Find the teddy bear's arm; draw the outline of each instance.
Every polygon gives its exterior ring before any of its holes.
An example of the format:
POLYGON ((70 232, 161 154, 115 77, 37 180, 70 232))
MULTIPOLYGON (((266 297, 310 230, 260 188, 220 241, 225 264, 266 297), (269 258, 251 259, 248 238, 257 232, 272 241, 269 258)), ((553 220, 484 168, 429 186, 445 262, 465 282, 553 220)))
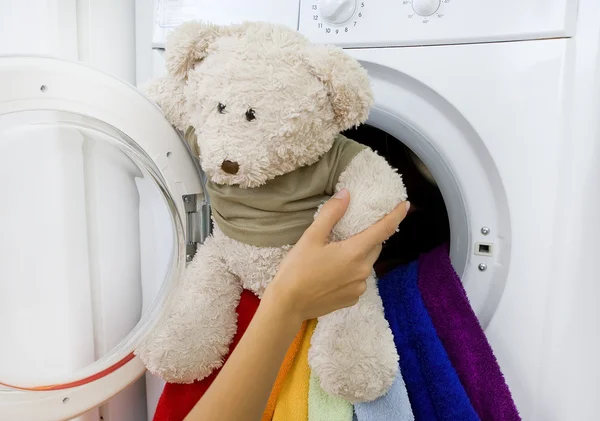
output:
POLYGON ((366 149, 357 154, 340 176, 336 188, 336 192, 344 188, 348 189, 350 193, 350 206, 343 217, 334 228, 333 235, 335 240, 343 240, 363 231, 378 221, 393 210, 399 203, 407 199, 407 193, 401 175, 387 163, 385 159, 370 149, 366 149))
MULTIPOLYGON (((327 393, 348 400, 353 403, 373 400, 385 394, 391 386, 397 374, 398 368, 398 356, 389 325, 384 316, 382 301, 378 294, 375 276, 373 272, 367 280, 367 288, 356 305, 336 311, 320 318, 312 338, 309 354, 309 364, 319 379, 322 387, 327 393)), ((357 154, 340 176, 336 188, 336 192, 346 187, 350 192, 350 205, 344 216, 335 227, 332 234, 334 240, 343 240, 364 230, 379 220, 407 198, 406 191, 401 177, 385 160, 370 149, 366 149, 357 154)))

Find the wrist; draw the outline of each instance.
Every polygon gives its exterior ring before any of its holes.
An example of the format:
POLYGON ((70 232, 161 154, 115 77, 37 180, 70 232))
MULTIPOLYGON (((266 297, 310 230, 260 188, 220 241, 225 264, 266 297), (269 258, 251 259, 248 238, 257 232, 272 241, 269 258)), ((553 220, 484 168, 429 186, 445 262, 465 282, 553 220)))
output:
POLYGON ((291 300, 289 300, 276 292, 276 288, 267 288, 261 300, 261 303, 259 308, 262 307, 263 311, 268 314, 271 319, 276 320, 283 324, 288 326, 292 329, 299 329, 304 321, 304 319, 291 300))

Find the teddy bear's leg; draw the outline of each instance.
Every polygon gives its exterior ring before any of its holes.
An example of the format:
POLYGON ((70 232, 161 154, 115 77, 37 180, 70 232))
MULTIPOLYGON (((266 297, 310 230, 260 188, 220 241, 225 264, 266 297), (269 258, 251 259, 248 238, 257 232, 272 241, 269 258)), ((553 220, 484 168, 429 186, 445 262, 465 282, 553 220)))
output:
POLYGON ((187 383, 202 379, 221 366, 237 328, 237 309, 242 289, 239 279, 228 271, 213 237, 209 237, 204 244, 200 246, 195 257, 186 269, 181 283, 173 300, 151 332, 145 337, 135 352, 142 360, 149 371, 170 382, 187 383))
POLYGON ((353 403, 375 400, 387 392, 391 386, 398 372, 399 360, 390 328, 385 318, 381 299, 377 292, 375 275, 373 273, 367 280, 367 289, 356 305, 336 311, 318 319, 318 323, 313 335, 309 352, 309 364, 319 378, 323 389, 329 394, 343 398, 353 403))

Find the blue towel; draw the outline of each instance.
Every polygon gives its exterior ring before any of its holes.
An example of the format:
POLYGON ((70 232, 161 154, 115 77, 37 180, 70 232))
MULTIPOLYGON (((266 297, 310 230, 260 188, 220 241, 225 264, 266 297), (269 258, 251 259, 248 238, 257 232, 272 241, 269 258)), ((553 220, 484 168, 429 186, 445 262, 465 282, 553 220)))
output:
POLYGON ((354 407, 356 421, 414 421, 414 417, 404 381, 401 372, 399 371, 390 390, 383 396, 371 402, 357 403, 354 407))
POLYGON ((418 286, 418 262, 415 261, 392 271, 379 281, 379 290, 383 303, 386 317, 390 324, 400 358, 400 366, 416 421, 479 421, 478 417, 438 336, 423 302, 418 286))

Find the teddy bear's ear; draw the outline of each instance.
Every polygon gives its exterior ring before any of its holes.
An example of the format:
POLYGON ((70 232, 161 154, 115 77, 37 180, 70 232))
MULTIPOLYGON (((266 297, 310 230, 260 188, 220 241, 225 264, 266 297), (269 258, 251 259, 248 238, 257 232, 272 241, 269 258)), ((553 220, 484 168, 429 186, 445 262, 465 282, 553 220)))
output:
POLYGON ((210 45, 217 39, 225 35, 229 32, 229 28, 207 23, 195 21, 190 21, 182 24, 176 29, 171 34, 167 39, 165 47, 165 65, 167 70, 172 76, 178 80, 185 80, 189 71, 198 63, 204 59, 208 54, 210 45))
POLYGON ((185 131, 189 125, 186 109, 186 103, 184 93, 185 82, 176 80, 173 76, 168 74, 154 79, 141 88, 144 94, 156 103, 162 110, 168 121, 179 130, 185 131))
POLYGON ((328 92, 340 132, 363 123, 366 121, 373 102, 373 94, 366 70, 353 58, 348 55, 340 48, 332 46, 314 45, 309 47, 304 56, 305 60, 311 71, 325 86, 328 92))

